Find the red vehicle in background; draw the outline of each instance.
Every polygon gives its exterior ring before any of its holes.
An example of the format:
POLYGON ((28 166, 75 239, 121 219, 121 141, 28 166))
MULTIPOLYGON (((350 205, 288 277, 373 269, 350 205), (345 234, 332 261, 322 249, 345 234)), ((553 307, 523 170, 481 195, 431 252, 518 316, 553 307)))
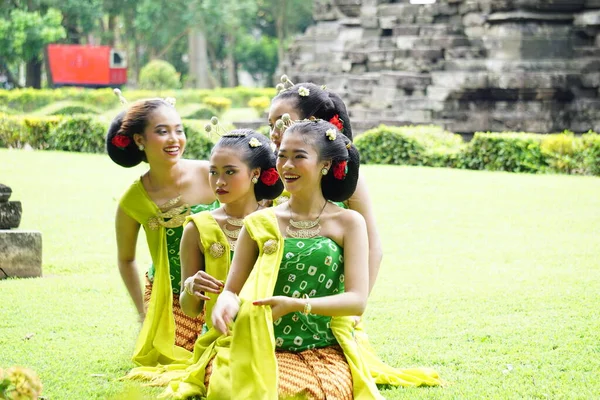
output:
POLYGON ((104 87, 119 87, 127 83, 127 67, 125 54, 108 46, 75 45, 61 44, 52 44, 47 46, 47 57, 51 82, 54 87, 67 86, 75 86, 95 88, 104 87))

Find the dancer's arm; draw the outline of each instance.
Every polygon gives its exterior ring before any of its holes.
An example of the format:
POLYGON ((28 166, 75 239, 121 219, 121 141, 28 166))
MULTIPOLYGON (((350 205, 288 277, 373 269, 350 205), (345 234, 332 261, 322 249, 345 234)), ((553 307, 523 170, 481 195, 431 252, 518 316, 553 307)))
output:
POLYGON ((363 216, 366 223, 366 227, 368 236, 369 252, 368 258, 369 274, 369 293, 371 292, 375 284, 383 256, 382 246, 377 228, 372 204, 366 184, 362 176, 359 176, 358 184, 354 193, 348 201, 349 208, 358 212, 363 216))
POLYGON ((181 274, 182 282, 180 297, 180 304, 182 309, 185 314, 191 317, 197 317, 202 311, 204 301, 210 299, 202 292, 220 293, 224 284, 205 272, 205 265, 200 238, 200 234, 197 227, 194 223, 190 222, 184 227, 180 245, 181 274))
POLYGON ((344 258, 345 292, 338 294, 315 298, 306 299, 283 296, 276 296, 255 301, 253 305, 271 305, 274 321, 282 316, 292 312, 304 312, 307 303, 310 304, 310 313, 327 316, 345 316, 362 315, 366 306, 368 294, 368 271, 365 267, 368 259, 367 252, 363 246, 367 239, 365 222, 361 215, 353 211, 345 211, 341 218, 343 225, 344 236, 343 240, 344 258))
POLYGON ((223 333, 228 333, 228 324, 232 322, 239 310, 239 300, 237 296, 248 278, 257 259, 259 251, 257 244, 251 237, 244 226, 242 228, 236 244, 236 248, 223 292, 219 297, 213 311, 212 316, 213 326, 223 333))
POLYGON ((136 247, 140 224, 124 212, 119 205, 116 215, 115 223, 118 257, 118 265, 120 274, 134 303, 141 322, 145 317, 145 311, 141 287, 135 258, 136 254, 136 247))

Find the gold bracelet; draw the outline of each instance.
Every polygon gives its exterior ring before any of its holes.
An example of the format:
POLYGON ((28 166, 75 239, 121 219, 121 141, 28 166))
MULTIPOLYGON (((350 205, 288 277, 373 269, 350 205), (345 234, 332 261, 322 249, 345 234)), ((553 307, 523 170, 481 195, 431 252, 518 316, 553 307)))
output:
POLYGON ((189 289, 188 281, 187 278, 185 282, 184 280, 184 292, 189 295, 191 296, 195 296, 193 292, 189 289))
POLYGON ((312 306, 311 305, 308 301, 309 297, 307 294, 305 294, 301 297, 306 300, 303 311, 303 314, 307 316, 311 313, 312 306))

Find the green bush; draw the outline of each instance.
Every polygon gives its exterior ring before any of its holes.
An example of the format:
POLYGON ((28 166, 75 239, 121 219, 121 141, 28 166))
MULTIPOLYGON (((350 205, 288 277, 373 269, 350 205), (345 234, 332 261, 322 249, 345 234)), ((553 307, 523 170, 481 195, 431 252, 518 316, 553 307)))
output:
POLYGON ((200 104, 199 106, 194 108, 193 111, 183 114, 180 112, 181 117, 187 119, 206 120, 210 120, 214 116, 218 116, 219 114, 217 110, 213 107, 204 104, 200 104))
POLYGON ((487 133, 477 132, 464 153, 465 161, 465 167, 471 169, 500 171, 521 172, 541 172, 545 170, 547 166, 546 160, 541 150, 541 145, 542 135, 509 132, 503 133, 487 133))
POLYGON ((180 85, 180 75, 171 64, 163 60, 152 60, 140 70, 139 85, 141 89, 161 90, 168 89, 177 89, 180 85))
MULTIPOLYGON (((119 103, 111 88, 95 89, 69 88, 59 88, 57 89, 30 89, 0 90, 0 112, 5 109, 7 114, 12 113, 28 113, 58 102, 66 101, 83 103, 103 111, 118 107, 119 103)), ((230 106, 238 108, 245 107, 251 98, 265 96, 271 99, 275 94, 275 90, 271 88, 248 88, 244 87, 230 88, 222 88, 210 90, 200 89, 190 89, 176 90, 174 86, 163 90, 123 90, 124 97, 130 102, 144 98, 163 97, 175 97, 178 105, 197 104, 203 103, 203 99, 210 97, 224 97, 231 101, 230 106)))
POLYGON ((249 100, 247 104, 247 105, 255 110, 258 116, 258 117, 262 118, 269 107, 271 102, 271 98, 264 96, 260 96, 262 97, 254 97, 249 100))
POLYGON ((600 135, 594 132, 589 132, 582 136, 583 148, 582 152, 583 156, 583 173, 600 176, 600 135))
POLYGON ((207 105, 217 110, 218 116, 220 116, 231 107, 232 101, 226 97, 216 96, 212 96, 203 98, 203 102, 207 105))
POLYGON ((49 117, 26 117, 21 120, 24 127, 22 141, 27 143, 37 149, 46 149, 50 147, 51 138, 52 132, 57 125, 62 121, 62 117, 58 116, 53 116, 49 117))
POLYGON ((197 121, 185 120, 183 122, 187 140, 185 155, 186 158, 194 159, 207 160, 210 158, 210 153, 214 143, 204 129, 205 124, 197 121))
POLYGON ((459 136, 445 132, 440 128, 431 126, 421 127, 393 127, 382 125, 366 132, 356 138, 355 144, 361 155, 361 162, 371 164, 421 165, 447 166, 447 157, 458 149, 459 145, 462 141, 459 136))
POLYGON ((3 114, 0 114, 0 147, 7 147, 20 148, 23 144, 22 139, 24 132, 25 128, 20 117, 11 116, 3 114))
POLYGON ((67 151, 93 153, 103 153, 105 150, 105 135, 108 124, 90 116, 81 115, 65 119, 51 130, 50 137, 49 149, 67 151))
POLYGON ((60 101, 46 106, 36 111, 35 115, 39 116, 60 115, 87 114, 100 114, 101 111, 88 103, 76 101, 60 101))

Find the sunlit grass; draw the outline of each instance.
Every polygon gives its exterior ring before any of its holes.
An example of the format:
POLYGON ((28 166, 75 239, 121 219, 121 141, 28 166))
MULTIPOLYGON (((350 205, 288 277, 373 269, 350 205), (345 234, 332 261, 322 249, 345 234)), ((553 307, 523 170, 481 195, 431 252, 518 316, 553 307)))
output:
MULTIPOLYGON (((437 369, 448 384, 446 388, 383 389, 386 399, 591 399, 600 394, 600 334, 598 246, 600 219, 600 180, 592 177, 512 174, 425 168, 369 166, 362 168, 370 188, 384 246, 384 262, 365 317, 373 345, 384 360, 399 367, 429 366, 437 369)), ((115 380, 132 366, 129 360, 138 328, 133 307, 116 269, 113 218, 119 196, 145 168, 123 169, 113 164, 105 155, 0 150, 0 182, 13 188, 12 200, 22 200, 24 212, 21 228, 42 231, 44 252, 44 279, 0 281, 0 368, 16 364, 30 366, 42 376, 44 395, 51 399, 89 399, 124 398, 126 392, 151 398, 158 391, 115 380)), ((141 267, 150 263, 143 236, 138 247, 141 267)))

